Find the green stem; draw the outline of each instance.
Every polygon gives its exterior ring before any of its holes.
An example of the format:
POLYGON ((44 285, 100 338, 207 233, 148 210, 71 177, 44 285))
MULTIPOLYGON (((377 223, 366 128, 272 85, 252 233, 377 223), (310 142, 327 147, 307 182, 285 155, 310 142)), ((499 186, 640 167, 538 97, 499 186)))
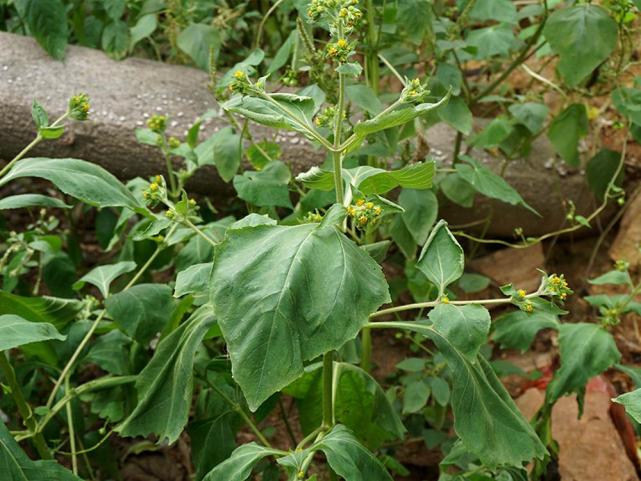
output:
POLYGON ((245 411, 242 406, 227 396, 226 393, 217 386, 207 380, 207 384, 223 398, 243 419, 263 445, 269 448, 272 448, 271 444, 257 426, 253 420, 245 411))
MULTIPOLYGON (((415 303, 383 309, 371 314, 370 319, 390 314, 408 310, 427 308, 434 307, 437 305, 442 303, 442 301, 431 301, 427 302, 415 303)), ((483 305, 495 305, 512 303, 513 297, 508 298, 488 299, 471 300, 451 301, 447 303, 454 305, 468 305, 472 304, 483 305)), ((542 293, 538 290, 535 292, 524 296, 523 299, 528 299, 540 296, 542 293)))
MULTIPOLYGON (((50 408, 55 399, 55 395, 66 378, 76 361, 96 330, 106 313, 104 308, 97 317, 63 369, 48 399, 46 406, 50 408)), ((123 289, 125 291, 134 285, 147 270, 160 253, 164 247, 164 242, 160 242, 157 246, 155 251, 147 260, 123 289)), ((170 237, 176 228, 175 223, 168 232, 167 237, 170 237)))
POLYGON ((323 430, 330 430, 334 423, 333 414, 333 350, 324 354, 323 359, 323 373, 322 371, 323 383, 322 412, 323 416, 322 425, 323 430))
POLYGON ((371 330, 366 327, 361 330, 361 356, 360 365, 363 370, 369 373, 371 369, 371 361, 372 345, 371 330))
MULTIPOLYGON (((0 179, 12 168, 15 163, 21 159, 33 148, 41 141, 44 139, 39 132, 35 138, 4 167, 0 172, 0 179)), ((62 121, 66 119, 69 114, 68 110, 67 112, 60 117, 51 124, 50 127, 57 127, 62 121)))
POLYGON ((208 236, 198 227, 192 223, 192 222, 185 218, 184 218, 180 220, 180 222, 185 224, 204 240, 209 243, 214 247, 217 247, 218 244, 212 239, 208 236))
POLYGON ((258 49, 260 46, 264 29, 266 22, 273 13, 284 0, 277 0, 274 4, 266 13, 262 19, 259 25, 257 33, 254 44, 254 49, 258 49))
POLYGON ((179 194, 176 183, 176 176, 174 170, 172 161, 168 146, 165 139, 164 134, 162 136, 162 141, 161 150, 165 158, 167 173, 169 181, 170 191, 171 197, 175 199, 179 194))
MULTIPOLYGON (((79 474, 78 473, 78 467, 77 454, 75 434, 75 430, 73 420, 73 415, 71 403, 70 402, 66 404, 66 410, 68 426, 70 442, 70 448, 72 463, 72 470, 75 475, 79 474)), ((65 390, 67 393, 70 389, 69 379, 68 376, 65 380, 65 390)))
MULTIPOLYGON (((11 391, 11 394, 17 407, 24 424, 31 432, 35 432, 37 428, 36 422, 32 415, 32 411, 25 398, 21 388, 16 378, 15 372, 8 360, 4 352, 0 352, 0 369, 11 391)), ((52 457, 43 435, 39 433, 33 437, 34 445, 39 455, 43 459, 52 459, 52 457)))

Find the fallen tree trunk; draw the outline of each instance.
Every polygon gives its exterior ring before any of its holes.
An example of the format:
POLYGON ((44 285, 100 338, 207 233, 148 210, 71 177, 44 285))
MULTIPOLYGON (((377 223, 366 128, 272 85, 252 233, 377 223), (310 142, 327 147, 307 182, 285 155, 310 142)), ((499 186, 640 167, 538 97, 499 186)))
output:
MULTIPOLYGON (((166 114, 169 118, 168 134, 184 137, 186 130, 197 117, 217 106, 207 86, 209 79, 205 72, 187 67, 134 58, 118 61, 111 60, 101 51, 80 47, 69 46, 64 62, 52 60, 31 38, 0 32, 0 110, 0 158, 10 159, 34 138, 34 129, 30 107, 33 99, 37 99, 54 118, 65 111, 67 98, 78 92, 87 92, 91 98, 92 109, 89 122, 75 122, 60 140, 41 143, 31 152, 31 156, 76 157, 97 163, 121 178, 148 177, 164 170, 164 161, 158 149, 137 143, 134 132, 153 114, 166 114)), ((465 209, 444 201, 440 215, 455 224, 466 224, 494 213, 486 235, 511 237, 515 227, 522 227, 526 235, 537 235, 557 229, 563 224, 565 215, 562 205, 565 199, 571 199, 577 207, 577 213, 586 215, 593 210, 596 203, 581 174, 559 175, 556 170, 543 167, 555 155, 546 139, 535 141, 530 158, 510 162, 504 176, 543 217, 538 217, 521 207, 509 205, 496 200, 479 197, 473 209, 465 209)), ((295 175, 323 162, 324 153, 296 134, 283 131, 275 135, 273 130, 252 124, 251 129, 256 139, 273 138, 281 144, 283 160, 289 164, 295 175)), ((206 166, 193 177, 187 188, 197 192, 218 197, 234 193, 230 185, 223 182, 212 167, 206 166)), ((442 160, 451 159, 455 132, 444 124, 439 124, 426 132, 426 139, 434 157, 442 160)), ((201 133, 201 139, 228 125, 225 116, 207 119, 201 133)), ((497 170, 501 163, 484 152, 475 152, 474 156, 497 170)))

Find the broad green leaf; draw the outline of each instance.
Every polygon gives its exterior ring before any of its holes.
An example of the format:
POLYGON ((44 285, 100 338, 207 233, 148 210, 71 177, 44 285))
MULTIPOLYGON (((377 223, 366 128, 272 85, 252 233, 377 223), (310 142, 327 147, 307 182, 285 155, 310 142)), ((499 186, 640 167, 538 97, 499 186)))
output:
POLYGON ((101 45, 102 49, 110 56, 116 59, 120 59, 127 55, 131 41, 130 36, 130 31, 128 25, 124 22, 120 20, 116 20, 107 24, 102 32, 101 45))
POLYGON ((68 39, 67 16, 65 6, 61 0, 25 0, 22 4, 23 11, 22 16, 22 20, 26 21, 30 32, 44 50, 55 59, 61 60, 64 56, 68 39))
MULTIPOLYGON (((334 367, 335 390, 334 395, 334 413, 336 422, 343 424, 356 433, 359 439, 372 449, 380 447, 383 442, 393 439, 402 439, 405 429, 395 409, 390 402, 378 382, 367 373, 358 367, 347 363, 335 362, 334 367)), ((296 399, 302 429, 307 435, 322 423, 322 414, 318 407, 322 402, 322 371, 320 363, 307 367, 305 374, 284 391, 296 399)))
POLYGON ((490 26, 473 30, 466 36, 466 42, 471 46, 476 48, 476 58, 480 60, 487 59, 496 56, 507 56, 512 49, 518 44, 510 25, 504 24, 497 24, 490 26))
POLYGON ((590 279, 589 282, 594 285, 603 285, 607 284, 620 285, 631 285, 632 283, 629 273, 625 271, 612 270, 594 279, 590 279))
POLYGON ((83 303, 74 299, 65 299, 45 296, 37 297, 23 297, 0 290, 0 314, 13 314, 33 322, 48 323, 54 325, 57 329, 61 329, 77 316, 83 307, 83 303))
POLYGON ((358 107, 371 115, 375 115, 379 113, 384 109, 383 105, 376 95, 372 88, 367 85, 355 84, 346 87, 346 94, 348 99, 358 107))
POLYGON ((530 102, 526 102, 521 104, 513 104, 508 109, 510 113, 534 135, 540 132, 547 117, 549 110, 545 104, 530 102))
POLYGON ((408 414, 415 413, 424 408, 429 398, 431 391, 429 386, 422 380, 416 380, 406 385, 403 396, 403 405, 402 410, 404 414, 408 414))
POLYGON ((56 198, 51 197, 39 194, 20 194, 9 196, 0 199, 0 210, 4 210, 31 207, 69 208, 71 208, 71 206, 56 198))
POLYGON ((320 450, 325 454, 328 463, 334 472, 346 480, 353 481, 392 481, 391 477, 378 459, 362 445, 350 430, 340 424, 335 426, 329 434, 313 446, 313 450, 320 450))
POLYGON ((458 282, 458 286, 467 294, 476 293, 482 291, 488 287, 490 283, 490 278, 480 274, 472 273, 464 273, 461 277, 458 282))
POLYGON ((229 459, 221 463, 217 466, 204 477, 202 481, 244 481, 248 479, 254 466, 260 461, 266 457, 274 455, 281 455, 282 451, 277 450, 264 447, 252 442, 243 445, 234 450, 229 459))
POLYGON ((429 314, 429 318, 433 323, 435 329, 445 337, 460 353, 468 358, 470 362, 474 362, 482 345, 486 343, 491 323, 489 312, 483 306, 474 304, 458 306, 440 303, 429 314))
POLYGON ((560 113, 550 124, 547 135, 555 150, 568 165, 575 167, 579 166, 580 160, 578 149, 578 145, 581 138, 587 134, 589 126, 586 108, 583 104, 572 104, 560 113))
POLYGON ((464 255, 463 250, 460 245, 449 230, 446 221, 440 220, 433 229, 425 243, 418 260, 416 266, 439 290, 439 295, 443 295, 447 286, 458 279, 463 274, 464 266, 464 255))
POLYGON ((276 220, 271 218, 267 215, 261 215, 252 213, 237 221, 232 224, 229 228, 232 229, 238 229, 248 227, 256 227, 262 225, 277 225, 278 223, 276 220))
POLYGON ((626 413, 634 419, 637 423, 641 423, 641 389, 635 389, 637 390, 627 393, 623 394, 613 399, 613 401, 623 405, 625 407, 626 413))
POLYGON ((403 189, 398 200, 399 204, 405 211, 399 214, 415 242, 419 245, 423 245, 426 241, 437 217, 438 211, 438 201, 433 191, 429 190, 403 189))
POLYGON ((264 141, 253 143, 245 150, 245 155, 253 167, 258 170, 262 169, 270 162, 274 160, 279 160, 281 157, 281 149, 278 143, 265 140, 264 141))
POLYGON ((472 138, 469 142, 472 146, 483 148, 490 148, 498 146, 509 137, 513 130, 513 127, 507 119, 503 117, 497 117, 484 127, 484 129, 472 138))
POLYGON ((109 296, 105 302, 106 311, 123 332, 143 345, 147 345, 154 335, 163 330, 171 318, 177 304, 172 295, 172 288, 163 284, 139 284, 123 291, 109 296))
MULTIPOLYGON (((427 325, 418 323, 402 323, 403 328, 423 334, 433 340, 446 361, 451 372, 452 386, 451 399, 455 422, 454 427, 465 448, 479 458, 484 465, 491 466, 507 465, 518 466, 535 458, 542 458, 546 452, 545 448, 531 426, 524 418, 486 360, 480 355, 473 362, 456 348, 455 344, 446 336, 427 325)), ((388 323, 388 328, 397 323, 388 323)))
POLYGON ((466 102, 460 97, 454 97, 449 100, 448 103, 439 108, 437 112, 440 118, 445 122, 463 134, 468 135, 472 132, 473 122, 473 116, 466 102))
POLYGON ((368 135, 397 126, 403 125, 419 116, 427 113, 443 105, 449 100, 450 94, 449 93, 435 103, 423 103, 415 106, 411 105, 407 105, 389 112, 379 115, 372 119, 357 123, 354 128, 354 133, 357 139, 363 140, 368 135))
POLYGON ((131 344, 131 339, 116 329, 97 338, 95 342, 85 357, 85 361, 94 363, 104 370, 115 375, 127 375, 131 373, 131 369, 129 365, 129 347, 131 344))
POLYGON ((298 31, 294 29, 290 34, 285 41, 278 50, 275 55, 273 59, 270 63, 266 73, 268 76, 277 71, 282 67, 286 65, 288 61, 297 42, 298 35, 298 31))
POLYGON ((234 176, 233 184, 238 194, 238 197, 258 207, 284 207, 293 208, 289 195, 288 185, 291 178, 291 174, 287 165, 280 161, 272 161, 262 171, 246 171, 241 175, 234 176))
MULTIPOLYGON (((408 165, 398 170, 389 171, 369 166, 362 166, 350 169, 344 169, 343 178, 346 184, 366 195, 375 194, 383 194, 399 186, 412 189, 427 189, 431 188, 435 167, 433 160, 408 165)), ((330 191, 334 189, 334 179, 332 171, 323 170, 317 167, 312 167, 309 171, 299 174, 295 179, 304 183, 307 187, 324 191, 330 191)))
POLYGON ((486 21, 488 20, 513 24, 517 23, 517 11, 514 3, 509 0, 477 0, 469 14, 471 19, 482 21, 486 21))
POLYGON ((363 67, 359 63, 353 62, 349 62, 340 65, 336 70, 337 73, 352 77, 359 77, 363 70, 363 67))
POLYGON ((390 302, 387 285, 378 264, 329 222, 337 219, 330 210, 323 223, 292 226, 261 226, 228 231, 226 238, 216 251, 212 280, 212 300, 221 329, 227 343, 234 377, 245 394, 250 409, 254 411, 271 395, 289 384, 303 373, 303 363, 331 350, 340 348, 346 341, 353 339, 372 313, 382 304, 390 302))
POLYGON ((157 16, 156 14, 148 14, 140 17, 134 26, 130 30, 130 41, 129 50, 132 51, 136 44, 142 40, 150 36, 156 29, 158 25, 157 16))
POLYGON ((596 68, 609 57, 616 45, 618 33, 617 24, 602 7, 594 4, 579 4, 553 12, 550 16, 543 31, 544 36, 550 44, 555 53, 559 54, 560 58, 558 65, 559 72, 569 86, 576 86, 596 68))
POLYGON ((309 131, 314 129, 312 118, 318 108, 311 97, 302 96, 291 94, 268 94, 269 99, 236 95, 220 106, 224 109, 243 116, 260 124, 279 129, 295 130, 309 137, 309 131))
POLYGON ((12 349, 30 343, 49 340, 64 340, 67 338, 60 334, 52 324, 28 321, 23 318, 16 315, 8 314, 6 315, 0 315, 0 351, 12 349))
POLYGON ((629 118, 632 123, 637 125, 641 125, 641 89, 630 87, 620 87, 614 90, 613 90, 611 95, 613 106, 623 115, 629 118))
POLYGON ((142 214, 148 212, 124 185, 114 176, 99 166, 82 160, 69 158, 56 159, 52 158, 29 158, 19 160, 4 178, 0 179, 0 186, 4 185, 17 178, 30 177, 36 177, 48 180, 55 184, 61 191, 86 203, 98 207, 127 207, 142 214))
POLYGON ((136 267, 136 263, 131 261, 122 261, 115 264, 98 266, 86 274, 73 285, 73 289, 78 290, 82 289, 86 283, 92 284, 99 289, 104 298, 108 296, 111 283, 117 278, 122 275, 133 271, 136 267))
POLYGON ((229 182, 237 172, 241 162, 242 142, 241 136, 233 131, 232 127, 226 127, 215 133, 206 140, 199 144, 194 150, 197 160, 198 166, 209 165, 215 165, 221 178, 226 182, 229 182))
POLYGON ((534 311, 530 313, 520 310, 510 312, 499 317, 496 321, 493 337, 494 341, 498 343, 504 348, 513 349, 517 349, 523 352, 528 350, 538 332, 543 329, 558 329, 560 325, 558 321, 558 312, 553 309, 545 308, 543 304, 535 303, 534 311))
POLYGON ((561 366, 548 386, 546 394, 546 402, 551 405, 565 394, 576 393, 579 404, 581 408, 586 385, 590 378, 602 373, 619 361, 621 355, 611 334, 600 326, 596 324, 586 323, 575 323, 573 324, 562 324, 559 329, 559 343, 561 362, 561 366))
MULTIPOLYGON (((589 160, 586 169, 586 179, 592 191, 601 202, 603 200, 609 184, 616 172, 621 161, 621 153, 606 149, 602 149, 589 160)), ((621 187, 624 175, 624 168, 619 173, 614 185, 621 187)))
POLYGON ((196 298, 202 296, 208 289, 208 283, 211 273, 214 264, 210 262, 208 263, 203 263, 195 264, 177 273, 177 275, 174 290, 174 297, 181 297, 188 294, 194 294, 196 298))
POLYGON ((476 190, 473 185, 464 180, 457 172, 448 174, 444 177, 439 186, 445 197, 456 204, 468 208, 473 206, 476 190))
POLYGON ((431 2, 428 0, 405 0, 397 4, 396 22, 394 28, 398 25, 405 30, 407 37, 416 45, 420 45, 426 33, 431 31, 431 25, 434 20, 434 15, 431 2))
POLYGON ((121 18, 125 10, 126 6, 126 0, 103 0, 103 7, 110 18, 114 20, 117 20, 121 18))
POLYGON ((501 177, 475 159, 468 156, 462 156, 466 163, 457 163, 455 167, 459 177, 472 186, 480 193, 488 197, 497 199, 513 205, 520 205, 532 212, 538 215, 536 211, 524 201, 520 194, 501 177))
POLYGON ((392 221, 389 226, 388 230, 389 234, 393 240, 407 259, 415 259, 416 251, 418 246, 402 218, 400 214, 394 216, 392 221))
POLYGON ((211 306, 205 305, 196 310, 189 319, 159 343, 152 359, 140 373, 136 382, 136 389, 138 393, 138 403, 131 415, 115 430, 123 436, 147 436, 151 434, 157 435, 160 443, 166 441, 170 444, 177 440, 187 422, 192 401, 193 383, 193 366, 195 353, 205 335, 215 321, 211 306))
POLYGON ((83 481, 55 461, 44 460, 36 461, 31 460, 22 450, 18 444, 11 435, 4 422, 0 422, 0 473, 2 473, 2 481, 83 481))
POLYGON ((177 44, 178 48, 188 55, 198 67, 204 70, 209 70, 209 62, 210 50, 213 49, 216 56, 217 55, 221 45, 220 31, 213 26, 202 23, 192 23, 177 36, 177 44))

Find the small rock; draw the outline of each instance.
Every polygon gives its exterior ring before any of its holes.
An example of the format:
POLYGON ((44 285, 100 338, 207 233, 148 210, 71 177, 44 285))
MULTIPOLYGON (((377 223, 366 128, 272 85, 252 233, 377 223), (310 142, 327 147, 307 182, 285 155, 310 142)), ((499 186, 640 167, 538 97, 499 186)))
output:
POLYGON ((537 269, 543 269, 545 260, 541 244, 540 243, 524 249, 503 249, 471 262, 471 267, 479 273, 491 278, 496 284, 501 285, 512 283, 516 288, 520 288, 530 291, 534 291, 539 287, 541 276, 537 269), (504 267, 509 265, 509 270, 504 267))
MULTIPOLYGON (((607 392, 588 390, 586 394, 583 416, 578 420, 578 408, 575 396, 561 398, 555 405, 552 412, 552 433, 559 446, 559 470, 562 481, 587 481, 591 480, 608 481, 637 481, 638 479, 633 465, 627 456, 620 436, 609 415, 610 401, 611 396, 607 392)), ((528 389, 516 402, 521 411, 529 420, 544 402, 544 392, 537 389, 528 389)))
POLYGON ((632 265, 637 266, 641 266, 641 191, 638 191, 636 195, 630 200, 621 222, 618 233, 609 251, 610 257, 615 261, 621 259, 628 261, 632 265))

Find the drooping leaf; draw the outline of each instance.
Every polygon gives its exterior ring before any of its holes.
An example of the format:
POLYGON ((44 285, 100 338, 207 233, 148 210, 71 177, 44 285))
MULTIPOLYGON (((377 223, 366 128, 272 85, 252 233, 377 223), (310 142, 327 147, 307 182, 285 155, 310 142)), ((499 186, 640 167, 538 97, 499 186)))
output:
POLYGON ((569 86, 576 86, 592 72, 595 68, 609 57, 616 45, 618 33, 617 24, 601 6, 594 4, 578 4, 570 7, 557 10, 550 15, 543 32, 555 53, 559 54, 560 58, 558 65, 559 72, 569 86))
POLYGON ((600 374, 619 361, 621 355, 611 334, 599 325, 588 323, 574 323, 572 324, 562 324, 559 329, 559 343, 561 362, 561 366, 548 386, 546 393, 546 402, 551 405, 565 394, 576 393, 581 408, 586 385, 590 378, 600 374))
POLYGON ((82 160, 69 158, 56 159, 52 158, 30 158, 19 160, 4 178, 0 179, 0 187, 17 178, 30 177, 42 178, 53 182, 61 191, 90 205, 98 207, 127 207, 137 212, 143 213, 147 211, 124 185, 114 176, 99 166, 82 160))
POLYGON ((51 197, 39 194, 20 194, 9 196, 0 199, 0 210, 4 210, 31 207, 67 208, 71 208, 71 206, 56 198, 51 197))
POLYGON ((273 59, 270 63, 268 68, 266 74, 269 75, 277 71, 282 67, 286 65, 295 47, 297 40, 298 35, 298 31, 294 29, 283 43, 276 53, 273 59))
POLYGON ((282 454, 281 451, 264 447, 252 442, 243 445, 234 450, 230 457, 226 460, 218 465, 203 478, 203 481, 244 481, 248 479, 254 466, 265 457, 282 454))
POLYGON ((547 135, 555 150, 568 165, 575 167, 579 166, 580 160, 578 146, 580 139, 588 133, 588 120, 586 108, 583 104, 572 104, 555 117, 549 126, 547 135))
POLYGON ((429 318, 433 323, 435 329, 445 337, 460 353, 468 358, 470 362, 474 362, 479 353, 480 347, 486 342, 490 327, 491 321, 489 313, 483 306, 474 304, 458 306, 450 304, 438 304, 429 314, 429 318))
POLYGON ((246 171, 241 175, 235 175, 233 183, 234 187, 238 193, 238 197, 256 206, 263 207, 284 207, 293 208, 289 195, 288 185, 291 178, 291 174, 287 165, 280 161, 273 161, 266 165, 263 171, 246 171))
POLYGON ((466 42, 471 46, 476 48, 476 58, 480 60, 487 59, 496 56, 505 56, 518 45, 517 40, 513 33, 512 26, 503 23, 472 30, 466 38, 466 42))
POLYGON ((136 45, 138 43, 142 40, 149 37, 156 29, 158 25, 157 16, 156 14, 151 13, 142 16, 138 19, 135 25, 130 29, 130 41, 129 50, 132 51, 136 45))
POLYGON ((152 359, 140 373, 136 382, 136 389, 138 393, 138 403, 131 415, 115 429, 123 436, 146 436, 153 433, 159 437, 159 442, 166 441, 170 444, 177 440, 187 422, 192 399, 193 385, 193 366, 195 352, 207 332, 215 321, 211 306, 205 305, 197 309, 190 318, 159 343, 152 359))
POLYGON ((177 303, 173 297, 171 287, 163 284, 139 284, 123 291, 109 296, 104 303, 109 315, 124 333, 133 338, 143 345, 147 345, 154 335, 163 330, 171 318, 177 303))
POLYGON ((131 41, 130 36, 130 31, 128 25, 123 21, 119 20, 115 20, 106 25, 102 32, 101 45, 102 49, 111 57, 115 59, 120 59, 127 55, 131 41))
POLYGON ((18 444, 11 435, 4 422, 0 422, 0 471, 3 481, 83 481, 55 461, 44 460, 36 461, 31 460, 22 450, 18 444))
POLYGON ((626 271, 613 270, 608 272, 607 272, 596 278, 589 280, 590 284, 597 285, 605 285, 609 284, 616 285, 631 285, 632 281, 628 272, 626 271))
POLYGON ((637 389, 634 391, 630 392, 620 395, 612 400, 624 406, 627 414, 633 418, 637 423, 641 423, 641 389, 637 389))
POLYGON ((538 213, 524 201, 520 194, 501 177, 475 159, 468 156, 462 156, 466 163, 457 163, 455 167, 459 177, 472 186, 480 193, 488 197, 497 199, 513 205, 520 205, 538 215, 538 213))
POLYGON ((117 278, 122 275, 133 271, 136 267, 136 263, 132 261, 122 261, 117 263, 108 265, 104 265, 96 267, 79 279, 73 286, 74 290, 79 290, 83 288, 86 283, 92 284, 99 289, 104 298, 107 298, 110 288, 111 283, 117 278))
POLYGON ((449 174, 443 178, 440 184, 440 189, 447 199, 463 207, 469 208, 473 206, 476 190, 473 185, 464 180, 457 172, 449 174))
POLYGON ((27 344, 35 342, 50 340, 64 340, 67 338, 60 334, 52 324, 37 322, 32 322, 16 315, 9 314, 5 315, 0 315, 0 351, 7 350, 27 344))
POLYGON ((542 458, 546 451, 540 440, 530 425, 524 418, 488 363, 483 357, 479 356, 473 361, 457 349, 455 344, 446 335, 427 325, 418 323, 403 323, 403 328, 423 334, 433 340, 446 361, 451 372, 452 386, 451 399, 455 422, 454 427, 465 448, 479 458, 484 465, 491 466, 507 465, 518 466, 535 458, 542 458))
POLYGON ((329 434, 313 446, 313 450, 320 450, 325 454, 328 463, 334 472, 344 479, 352 481, 392 481, 391 477, 379 460, 361 444, 351 431, 341 424, 335 426, 329 434))
POLYGON ((221 329, 227 343, 234 377, 242 389, 250 407, 254 411, 271 395, 286 386, 303 373, 303 362, 330 350, 337 349, 356 335, 370 314, 382 304, 390 301, 386 282, 377 263, 330 223, 338 220, 335 207, 321 224, 307 224, 290 227, 280 226, 261 226, 228 231, 226 238, 216 251, 212 280, 212 300, 221 329))
POLYGON ((517 11, 515 5, 509 0, 478 0, 474 5, 469 14, 471 19, 483 21, 489 20, 494 21, 503 22, 511 24, 515 24, 517 20, 517 11))
POLYGON ((445 122, 463 134, 468 135, 471 133, 473 125, 473 116, 466 102, 460 97, 454 97, 449 100, 448 103, 440 107, 437 112, 440 118, 445 122))
POLYGON ((448 229, 447 224, 444 220, 440 220, 433 229, 424 245, 416 265, 419 270, 424 273, 428 280, 438 287, 441 296, 444 292, 446 287, 450 284, 455 281, 463 274, 464 266, 464 255, 463 250, 460 245, 448 229))
POLYGON ((43 49, 54 58, 60 60, 64 58, 68 37, 67 18, 65 6, 61 0, 27 0, 22 4, 23 12, 22 16, 29 28, 30 32, 35 38, 43 49))
POLYGON ((13 314, 33 322, 39 322, 53 324, 57 329, 61 329, 66 325, 83 309, 83 303, 74 299, 65 299, 45 296, 37 297, 23 297, 0 290, 0 314, 13 314))

